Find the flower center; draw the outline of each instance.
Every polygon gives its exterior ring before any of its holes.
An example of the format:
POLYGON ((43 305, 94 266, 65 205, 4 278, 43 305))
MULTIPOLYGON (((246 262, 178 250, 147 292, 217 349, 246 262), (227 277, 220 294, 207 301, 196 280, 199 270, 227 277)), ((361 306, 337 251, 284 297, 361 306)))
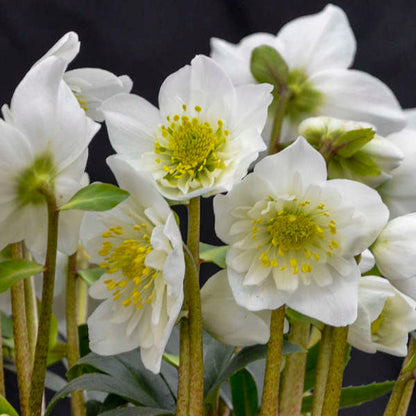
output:
POLYGON ((226 139, 229 133, 224 127, 222 120, 218 120, 215 128, 208 122, 202 122, 199 117, 201 111, 201 107, 195 105, 195 111, 198 115, 198 117, 188 118, 186 104, 183 107, 185 115, 180 116, 177 114, 172 117, 167 116, 167 124, 161 126, 161 138, 155 142, 155 153, 161 157, 156 158, 156 162, 162 164, 163 169, 166 173, 163 178, 174 184, 181 178, 194 179, 198 180, 200 175, 207 171, 211 172, 216 169, 220 169, 226 166, 218 156, 216 152, 222 148, 226 142, 226 139))
POLYGON ((54 179, 56 175, 56 168, 52 157, 49 153, 44 155, 36 158, 32 166, 22 171, 17 177, 17 185, 16 189, 17 193, 17 197, 21 205, 23 206, 31 204, 34 205, 39 205, 45 202, 44 192, 43 194, 41 189, 48 185, 49 189, 54 187, 54 179))
MULTIPOLYGON (((99 251, 99 255, 103 257, 104 261, 99 266, 105 270, 107 274, 112 274, 119 273, 122 277, 106 280, 107 289, 112 292, 114 301, 121 300, 123 306, 127 307, 133 305, 139 310, 143 307, 145 303, 150 303, 153 298, 154 281, 157 276, 157 271, 145 265, 146 255, 154 249, 150 243, 150 237, 146 232, 146 224, 140 224, 133 227, 138 233, 137 239, 129 239, 123 240, 121 244, 114 247, 110 240, 103 240, 103 248, 99 251)), ((121 226, 116 226, 103 233, 103 238, 119 238, 123 234, 123 230, 121 226)))

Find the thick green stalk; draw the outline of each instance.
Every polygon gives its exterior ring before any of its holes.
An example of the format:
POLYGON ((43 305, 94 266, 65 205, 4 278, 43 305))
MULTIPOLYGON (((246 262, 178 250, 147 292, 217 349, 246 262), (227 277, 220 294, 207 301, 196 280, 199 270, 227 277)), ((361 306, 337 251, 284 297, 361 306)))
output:
POLYGON ((280 140, 281 130, 284 118, 287 105, 291 96, 291 91, 285 86, 281 86, 281 88, 274 119, 271 137, 269 145, 269 154, 277 153, 280 149, 280 140))
MULTIPOLYGON (((384 416, 405 416, 406 414, 413 391, 416 375, 416 371, 403 373, 403 370, 397 379, 392 393, 384 413, 384 416)), ((416 340, 412 338, 411 342, 410 342, 408 354, 403 363, 402 369, 403 367, 404 369, 416 350, 416 340)))
POLYGON ((329 368, 331 354, 332 350, 333 332, 334 328, 328 325, 325 325, 322 332, 319 348, 319 350, 316 371, 316 376, 313 397, 312 412, 312 416, 320 416, 322 412, 322 408, 325 394, 325 390, 329 368))
POLYGON ((190 371, 189 408, 189 414, 193 416, 199 416, 203 414, 203 356, 202 333, 202 321, 201 304, 199 282, 199 253, 200 231, 200 197, 190 200, 188 207, 188 233, 187 244, 193 260, 192 262, 187 261, 186 286, 188 294, 189 318, 190 371))
MULTIPOLYGON (((77 322, 78 326, 85 324, 87 320, 88 316, 88 286, 86 282, 81 278, 77 277, 77 287, 76 289, 77 293, 76 298, 77 302, 76 306, 77 314, 77 322)), ((80 246, 77 255, 77 268, 81 270, 86 270, 89 266, 89 256, 85 251, 82 246, 80 246)))
POLYGON ((30 402, 31 416, 41 416, 42 408, 42 402, 45 380, 51 322, 55 276, 58 234, 58 224, 59 212, 57 208, 55 198, 50 189, 43 190, 47 204, 48 216, 48 230, 47 249, 42 291, 42 300, 39 318, 39 327, 36 345, 32 381, 30 395, 30 402))
MULTIPOLYGON (((29 398, 30 392, 30 382, 32 375, 31 359, 27 329, 25 305, 25 300, 24 285, 23 281, 19 281, 11 287, 12 316, 13 322, 13 329, 16 359, 17 375, 21 413, 22 416, 29 416, 30 412, 29 408, 30 402, 29 398)), ((11 253, 13 259, 23 258, 22 243, 16 243, 11 245, 11 253)))
POLYGON ((296 320, 292 320, 289 336, 290 342, 303 348, 304 351, 287 356, 284 369, 282 375, 282 380, 280 394, 280 399, 279 412, 280 416, 300 416, 301 412, 306 365, 308 341, 309 342, 310 324, 296 320))
MULTIPOLYGON (((0 348, 0 394, 5 397, 6 396, 5 391, 4 373, 3 356, 3 350, 2 346, 0 348)), ((2 324, 1 315, 0 317, 0 338, 1 346, 2 344, 2 324)))
MULTIPOLYGON (((77 253, 75 253, 68 258, 67 278, 66 285, 66 314, 67 352, 68 368, 71 369, 80 358, 77 318, 77 301, 76 297, 77 293, 76 289, 77 283, 77 253)), ((86 416, 86 410, 84 396, 82 391, 76 391, 71 393, 71 407, 73 416, 86 416)))
POLYGON ((262 401, 259 416, 276 416, 278 413, 278 398, 280 375, 281 360, 283 344, 283 336, 285 312, 285 307, 284 305, 273 311, 271 315, 270 332, 266 362, 262 401))
POLYGON ((340 327, 335 329, 334 327, 332 337, 333 338, 332 345, 332 349, 329 366, 329 369, 325 391, 324 401, 322 411, 322 416, 337 416, 338 414, 341 393, 343 376, 345 364, 345 359, 348 347, 347 341, 348 331, 348 327, 340 327))

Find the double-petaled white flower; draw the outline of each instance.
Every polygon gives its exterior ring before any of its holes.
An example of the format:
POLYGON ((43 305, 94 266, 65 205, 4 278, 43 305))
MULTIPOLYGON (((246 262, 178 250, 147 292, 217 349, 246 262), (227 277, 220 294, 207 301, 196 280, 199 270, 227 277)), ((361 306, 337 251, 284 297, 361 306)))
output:
MULTIPOLYGON (((63 77, 65 81, 71 89, 81 106, 86 112, 89 117, 96 121, 103 121, 104 117, 99 107, 100 107, 103 101, 119 93, 127 93, 131 91, 132 85, 132 81, 127 75, 117 76, 110 72, 99 68, 81 68, 67 71, 66 71, 63 77)), ((50 56, 55 56, 65 60, 69 64, 78 54, 80 47, 78 36, 75 32, 67 32, 35 65, 50 56)))
MULTIPOLYGON (((51 56, 32 68, 17 87, 11 101, 11 108, 5 108, 5 121, 0 119, 0 169, 2 173, 0 181, 0 248, 12 243, 24 240, 27 246, 32 252, 41 253, 46 251, 47 229, 47 209, 44 194, 45 190, 54 194, 58 206, 65 203, 80 189, 88 155, 88 144, 100 126, 93 122, 80 107, 74 95, 62 78, 66 65, 64 60, 51 56)), ((79 237, 78 232, 83 213, 79 211, 65 211, 60 214, 58 247, 63 253, 70 254, 77 250, 79 237)))
POLYGON ((124 162, 113 157, 108 162, 120 186, 130 192, 130 197, 112 210, 101 213, 87 213, 83 222, 81 237, 84 247, 95 263, 105 270, 105 274, 90 287, 90 296, 104 300, 88 319, 91 350, 102 355, 116 354, 141 347, 141 356, 145 367, 156 373, 160 370, 162 354, 182 306, 183 296, 184 261, 181 235, 173 213, 166 202, 160 195, 148 174, 136 171, 124 162))
POLYGON ((416 329, 416 302, 401 293, 392 286, 387 279, 376 276, 365 276, 360 281, 358 300, 358 313, 356 321, 349 327, 348 342, 354 347, 368 353, 373 353, 380 351, 398 356, 405 356, 407 352, 408 333, 416 329))
MULTIPOLYGON (((298 18, 284 25, 276 36, 266 33, 257 33, 246 37, 236 45, 214 37, 211 42, 212 50, 211 56, 226 69, 235 84, 239 85, 256 82, 250 71, 250 60, 253 49, 262 45, 273 46, 281 55, 289 67, 288 85, 291 95, 286 112, 286 122, 283 135, 283 140, 294 140, 297 123, 312 115, 323 115, 369 122, 377 126, 379 133, 384 135, 398 130, 406 125, 404 115, 393 93, 383 82, 364 72, 348 69, 352 64, 356 48, 355 38, 345 14, 338 6, 328 5, 319 13, 298 18)), ((265 141, 270 140, 265 130, 265 141)))
POLYGON ((171 200, 186 200, 199 195, 208 195, 228 190, 245 175, 249 166, 266 147, 260 135, 267 117, 267 108, 272 99, 270 85, 251 85, 234 88, 227 74, 212 59, 202 56, 197 56, 187 65, 168 77, 160 88, 158 109, 137 95, 120 94, 109 99, 102 105, 110 140, 116 152, 138 169, 150 172, 154 178, 162 194, 171 200))
POLYGON ((296 142, 278 154, 266 158, 257 164, 253 173, 248 175, 226 195, 219 195, 214 198, 215 228, 218 236, 229 245, 226 260, 230 285, 237 302, 250 310, 274 309, 285 304, 301 313, 335 326, 351 324, 356 318, 358 283, 361 274, 354 257, 364 251, 375 239, 387 221, 388 211, 376 191, 363 184, 348 180, 326 180, 327 171, 323 157, 307 143, 304 138, 299 138, 296 142))

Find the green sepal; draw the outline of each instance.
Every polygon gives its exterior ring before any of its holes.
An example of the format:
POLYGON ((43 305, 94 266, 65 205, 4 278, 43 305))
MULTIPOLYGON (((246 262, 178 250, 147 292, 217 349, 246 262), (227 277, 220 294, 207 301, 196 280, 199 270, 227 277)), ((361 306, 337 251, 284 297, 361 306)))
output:
POLYGON ((22 259, 14 259, 10 260, 7 260, 0 263, 0 293, 4 293, 14 284, 19 281, 40 273, 44 272, 44 266, 34 262, 22 259))
POLYGON ((77 273, 87 284, 89 286, 90 286, 100 278, 105 272, 105 270, 100 268, 91 268, 93 269, 78 270, 77 273))
POLYGON ((59 210, 70 210, 77 209, 87 211, 105 211, 113 208, 129 197, 129 192, 121 189, 113 185, 109 184, 96 183, 87 186, 78 191, 69 202, 60 207, 59 210))
POLYGON ((348 158, 354 155, 358 151, 366 144, 374 138, 375 132, 372 128, 364 128, 360 129, 348 131, 342 134, 335 139, 333 143, 336 148, 336 153, 342 157, 348 158))
POLYGON ((277 50, 270 46, 263 45, 253 49, 251 56, 250 68, 253 76, 259 83, 269 83, 276 87, 276 91, 280 91, 281 86, 287 84, 289 70, 287 64, 277 50))
POLYGON ((222 268, 226 268, 226 254, 229 246, 216 246, 208 244, 201 242, 199 247, 200 251, 199 255, 201 260, 215 264, 222 268))
POLYGON ((361 151, 357 151, 353 156, 349 158, 345 158, 341 157, 338 160, 341 165, 344 169, 348 170, 357 175, 366 176, 377 176, 381 174, 381 170, 373 159, 368 155, 361 151))

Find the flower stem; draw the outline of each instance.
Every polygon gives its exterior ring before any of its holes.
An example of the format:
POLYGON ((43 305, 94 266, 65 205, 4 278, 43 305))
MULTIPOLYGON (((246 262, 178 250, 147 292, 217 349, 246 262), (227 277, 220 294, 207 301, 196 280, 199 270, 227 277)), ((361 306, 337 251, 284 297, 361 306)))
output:
MULTIPOLYGON (((13 329, 15 348, 18 385, 20 402, 21 415, 26 416, 30 415, 29 410, 29 401, 31 373, 31 359, 27 329, 25 305, 25 300, 24 285, 23 281, 19 281, 11 287, 12 314, 13 324, 13 329)), ((16 243, 11 245, 11 252, 12 258, 18 259, 23 257, 22 243, 16 243)))
POLYGON ((31 361, 33 365, 33 362, 36 342, 37 334, 38 321, 37 310, 37 303, 34 285, 34 280, 33 276, 32 276, 24 280, 25 305, 28 335, 29 345, 31 357, 31 361))
POLYGON ((333 328, 332 333, 332 348, 326 385, 322 412, 322 416, 337 416, 338 414, 341 393, 343 376, 345 364, 345 359, 348 347, 347 341, 348 331, 348 326, 345 327, 333 328))
POLYGON ((291 329, 289 335, 289 341, 303 348, 304 351, 288 355, 286 359, 285 367, 282 374, 282 383, 280 393, 280 407, 279 405, 280 416, 301 416, 301 411, 302 403, 305 372, 306 368, 307 350, 309 340, 310 324, 297 320, 293 320, 291 324, 291 329))
MULTIPOLYGON (((406 414, 413 391, 416 376, 416 372, 412 372, 410 371, 405 373, 401 372, 396 382, 383 416, 405 416, 406 414)), ((416 351, 416 339, 411 339, 408 354, 403 363, 402 369, 406 366, 408 362, 416 351)))
MULTIPOLYGON (((77 325, 79 326, 85 324, 87 320, 88 316, 88 286, 86 282, 81 278, 77 277, 76 296, 77 304, 76 302, 77 320, 77 325)), ((88 269, 89 265, 89 257, 86 252, 84 248, 80 246, 77 252, 77 265, 80 270, 84 270, 88 269)))
POLYGON ((44 388, 47 362, 52 311, 56 263, 58 232, 58 224, 59 212, 57 209, 55 198, 51 190, 45 188, 44 193, 47 205, 48 215, 48 230, 47 249, 45 267, 43 278, 42 295, 42 300, 39 321, 39 328, 35 351, 35 355, 30 395, 30 402, 31 416, 40 416, 42 409, 42 400, 44 388))
MULTIPOLYGON (((68 257, 66 289, 66 315, 67 351, 68 369, 72 368, 80 358, 78 333, 77 316, 77 300, 76 296, 77 276, 77 252, 68 257)), ((71 407, 73 416, 82 416, 86 415, 86 410, 84 396, 82 391, 76 391, 71 393, 71 407)))
POLYGON ((281 130, 284 118, 287 105, 291 96, 291 91, 284 85, 282 85, 280 91, 279 97, 275 114, 274 119, 271 137, 269 145, 269 154, 277 153, 280 149, 280 140, 281 130))
MULTIPOLYGON (((3 349, 1 345, 0 350, 0 393, 4 398, 5 396, 5 390, 4 373, 3 354, 3 349)), ((2 320, 0 315, 0 340, 2 346, 2 320)))
POLYGON ((203 414, 203 356, 202 333, 202 319, 199 280, 199 252, 200 230, 200 198, 198 197, 190 200, 188 207, 188 233, 187 244, 193 259, 193 265, 187 264, 186 285, 188 297, 189 313, 189 330, 190 360, 190 377, 189 400, 189 414, 193 416, 199 416, 203 414))
POLYGON ((326 324, 323 329, 320 342, 317 362, 315 383, 313 395, 312 416, 319 416, 321 415, 325 392, 331 354, 332 349, 333 333, 334 328, 326 324))
POLYGON ((272 311, 270 327, 270 339, 269 339, 265 373, 261 408, 260 409, 259 416, 274 416, 278 414, 278 398, 281 362, 283 343, 283 336, 285 312, 285 307, 284 305, 279 308, 272 311))

